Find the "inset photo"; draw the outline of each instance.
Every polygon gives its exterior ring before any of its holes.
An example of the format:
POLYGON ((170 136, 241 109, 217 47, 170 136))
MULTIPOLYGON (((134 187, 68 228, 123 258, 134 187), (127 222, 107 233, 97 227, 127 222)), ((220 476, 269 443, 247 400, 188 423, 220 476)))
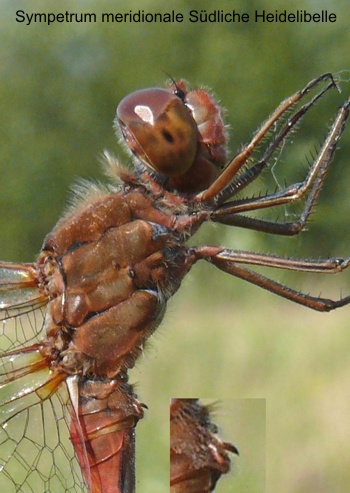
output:
POLYGON ((170 493, 208 493, 215 490, 216 493, 231 493, 237 491, 262 492, 266 491, 266 461, 265 457, 266 447, 266 404, 265 399, 233 399, 227 400, 188 398, 172 398, 170 405, 170 493))

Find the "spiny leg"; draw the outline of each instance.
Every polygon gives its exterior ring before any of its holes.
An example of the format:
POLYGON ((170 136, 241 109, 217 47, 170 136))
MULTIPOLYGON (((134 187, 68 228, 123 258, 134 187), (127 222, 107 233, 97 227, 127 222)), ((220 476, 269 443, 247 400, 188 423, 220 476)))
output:
POLYGON ((309 102, 305 104, 285 122, 275 137, 268 146, 261 160, 251 166, 238 176, 226 187, 221 191, 215 199, 216 204, 221 204, 236 194, 241 190, 245 188, 259 176, 266 167, 274 153, 280 148, 281 144, 291 133, 308 111, 333 85, 329 84, 321 91, 316 94, 309 102))
POLYGON ((322 81, 331 80, 324 90, 319 92, 321 95, 333 87, 337 87, 332 74, 326 73, 308 83, 305 88, 297 92, 283 101, 266 121, 258 130, 252 139, 236 157, 231 161, 223 172, 208 189, 200 193, 195 197, 195 201, 200 202, 208 202, 214 199, 226 188, 246 162, 249 157, 261 141, 277 121, 284 115, 286 111, 303 98, 313 88, 322 81))
POLYGON ((197 260, 203 259, 211 263, 223 271, 229 274, 240 278, 265 289, 277 295, 317 311, 330 311, 350 303, 350 296, 337 300, 333 300, 326 298, 312 296, 291 288, 254 271, 241 266, 240 264, 250 264, 283 269, 319 273, 335 273, 340 272, 345 269, 350 265, 350 259, 334 258, 323 260, 313 260, 285 259, 275 256, 265 255, 261 255, 249 252, 234 251, 211 246, 195 247, 193 250, 197 256, 197 260))
POLYGON ((349 114, 350 104, 350 99, 339 110, 332 126, 321 148, 317 157, 311 167, 308 174, 303 182, 292 185, 278 192, 261 197, 238 200, 229 202, 214 210, 211 216, 212 221, 268 232, 273 234, 290 235, 298 234, 303 228, 316 201, 339 140, 345 128, 349 114), (241 216, 237 216, 238 213, 261 209, 286 204, 300 200, 305 194, 309 194, 302 212, 298 220, 290 222, 280 223, 241 216))

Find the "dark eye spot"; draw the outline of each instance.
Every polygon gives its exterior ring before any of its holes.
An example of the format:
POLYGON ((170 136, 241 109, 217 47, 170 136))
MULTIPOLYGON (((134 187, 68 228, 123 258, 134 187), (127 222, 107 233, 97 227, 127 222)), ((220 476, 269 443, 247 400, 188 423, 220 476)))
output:
POLYGON ((166 141, 170 143, 173 143, 174 141, 173 135, 169 132, 166 130, 162 130, 162 134, 166 141))

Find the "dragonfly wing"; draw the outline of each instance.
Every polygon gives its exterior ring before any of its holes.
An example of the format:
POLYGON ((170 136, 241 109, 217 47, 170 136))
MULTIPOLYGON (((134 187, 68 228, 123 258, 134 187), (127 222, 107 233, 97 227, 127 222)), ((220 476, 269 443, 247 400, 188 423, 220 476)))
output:
POLYGON ((68 395, 61 376, 50 370, 46 361, 39 352, 39 344, 44 337, 44 314, 40 307, 48 303, 49 299, 41 288, 33 264, 13 264, 0 262, 0 339, 0 490, 9 493, 48 493, 86 493, 86 489, 73 447, 69 439, 69 428, 68 395))
POLYGON ((69 439, 69 417, 67 409, 68 397, 62 377, 51 371, 37 349, 33 347, 33 351, 15 352, 0 358, 1 369, 0 380, 0 491, 13 492, 59 493, 63 491, 71 493, 82 493, 86 491, 80 469, 74 453, 73 447, 69 439))
POLYGON ((49 299, 48 297, 40 286, 34 264, 24 264, 6 263, 0 262, 0 321, 3 321, 0 325, 0 354, 6 352, 33 345, 43 339, 42 331, 44 324, 44 315, 39 308, 48 303, 49 299))
POLYGON ((5 320, 12 317, 27 313, 44 305, 49 301, 48 297, 40 285, 35 267, 35 264, 25 263, 21 264, 0 262, 0 312, 0 320, 5 320))

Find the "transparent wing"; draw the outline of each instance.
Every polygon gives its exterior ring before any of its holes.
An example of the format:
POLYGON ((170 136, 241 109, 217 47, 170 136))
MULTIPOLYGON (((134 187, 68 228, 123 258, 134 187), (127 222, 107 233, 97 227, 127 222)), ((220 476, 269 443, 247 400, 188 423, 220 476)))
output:
MULTIPOLYGON (((18 411, 11 410, 10 415, 0 426, 0 490, 9 493, 22 492, 27 493, 82 493, 87 491, 85 487, 80 469, 74 453, 73 447, 69 439, 69 420, 65 383, 49 398, 42 401, 34 391, 19 398, 15 406, 18 411)), ((45 377, 42 372, 41 377, 45 377)))
POLYGON ((82 476, 69 436, 69 401, 65 381, 50 371, 38 348, 40 341, 45 337, 44 326, 44 312, 41 308, 49 301, 40 288, 33 264, 20 264, 0 263, 0 490, 9 493, 63 493, 79 493, 86 492, 82 476))
POLYGON ((10 318, 15 315, 19 315, 30 312, 44 305, 48 302, 48 298, 40 287, 35 264, 25 263, 21 264, 0 262, 0 320, 4 320, 10 318))
POLYGON ((12 492, 59 493, 63 491, 71 493, 81 493, 86 491, 79 466, 75 457, 73 447, 69 439, 69 402, 65 384, 60 377, 50 371, 36 346, 28 349, 5 354, 0 357, 0 491, 12 492))
POLYGON ((22 264, 6 263, 0 262, 0 322, 2 321, 0 328, 0 354, 9 351, 30 346, 42 340, 43 336, 42 332, 44 315, 40 308, 47 304, 49 300, 40 286, 34 264, 22 264))

